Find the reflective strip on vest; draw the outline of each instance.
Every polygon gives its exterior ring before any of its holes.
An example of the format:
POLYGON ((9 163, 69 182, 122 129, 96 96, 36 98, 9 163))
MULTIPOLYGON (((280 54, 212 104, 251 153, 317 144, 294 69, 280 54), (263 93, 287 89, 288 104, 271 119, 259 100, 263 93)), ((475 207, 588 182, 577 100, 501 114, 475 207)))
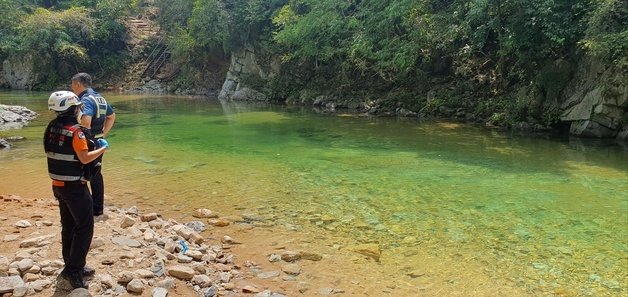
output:
POLYGON ((82 178, 82 176, 68 176, 60 175, 49 173, 50 178, 55 180, 64 181, 80 181, 82 178))
POLYGON ((75 157, 72 153, 72 155, 58 153, 52 152, 47 152, 47 157, 54 160, 69 161, 76 161, 75 157))
POLYGON ((73 135, 73 131, 67 130, 69 129, 61 128, 51 127, 50 132, 57 133, 55 134, 60 134, 66 136, 72 137, 73 135))
POLYGON ((44 148, 46 153, 49 175, 51 179, 65 182, 76 181, 80 181, 84 176, 83 165, 78 159, 73 147, 73 139, 75 131, 80 131, 79 125, 69 126, 61 126, 54 119, 47 128, 44 138, 44 148))
POLYGON ((95 103, 96 107, 96 113, 95 118, 99 119, 102 116, 106 116, 107 110, 107 104, 105 99, 101 96, 95 96, 91 94, 87 97, 89 98, 95 103))

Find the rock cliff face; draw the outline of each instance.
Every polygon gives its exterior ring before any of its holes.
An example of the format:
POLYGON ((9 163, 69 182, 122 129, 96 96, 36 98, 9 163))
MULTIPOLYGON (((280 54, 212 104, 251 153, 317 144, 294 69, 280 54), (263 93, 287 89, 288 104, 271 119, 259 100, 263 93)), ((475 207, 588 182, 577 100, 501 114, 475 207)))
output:
POLYGON ((0 74, 0 85, 5 85, 12 89, 21 90, 31 90, 37 80, 37 73, 35 73, 31 57, 17 57, 13 56, 2 62, 2 71, 0 74))
POLYGON ((250 76, 262 79, 266 79, 268 75, 257 62, 257 58, 254 49, 250 47, 246 47, 232 54, 230 66, 218 98, 221 100, 248 101, 265 101, 267 96, 247 86, 243 82, 243 76, 250 76))
POLYGON ((617 138, 621 140, 628 140, 628 77, 624 71, 606 68, 594 61, 586 61, 579 69, 567 90, 572 90, 562 107, 565 111, 562 116, 562 120, 571 123, 570 134, 578 136, 604 138, 617 138))

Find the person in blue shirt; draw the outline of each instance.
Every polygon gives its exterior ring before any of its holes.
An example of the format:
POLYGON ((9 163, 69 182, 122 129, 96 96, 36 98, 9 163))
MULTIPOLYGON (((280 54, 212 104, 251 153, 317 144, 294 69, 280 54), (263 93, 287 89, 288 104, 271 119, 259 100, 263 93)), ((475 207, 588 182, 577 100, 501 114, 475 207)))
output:
MULTIPOLYGON (((82 113, 80 124, 89 129, 90 135, 94 140, 103 139, 107 136, 114 124, 115 120, 115 113, 110 104, 108 104, 104 97, 92 89, 92 79, 90 75, 86 73, 77 73, 71 79, 71 87, 74 93, 78 95, 83 105, 82 113)), ((94 216, 99 216, 103 214, 104 210, 104 179, 100 170, 90 181, 90 187, 92 192, 93 202, 93 210, 94 216)), ((102 155, 97 161, 102 167, 102 155)))

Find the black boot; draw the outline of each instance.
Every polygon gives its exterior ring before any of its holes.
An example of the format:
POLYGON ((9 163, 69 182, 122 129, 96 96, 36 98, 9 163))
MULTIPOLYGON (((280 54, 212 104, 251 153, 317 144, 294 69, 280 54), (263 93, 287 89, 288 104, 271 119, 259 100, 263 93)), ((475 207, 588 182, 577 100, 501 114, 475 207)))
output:
POLYGON ((62 271, 61 275, 63 279, 67 280, 74 289, 79 288, 88 288, 86 284, 83 279, 82 273, 80 272, 72 272, 62 271))
POLYGON ((84 266, 82 270, 81 271, 82 276, 87 277, 89 276, 93 276, 95 273, 95 269, 89 266, 84 266))

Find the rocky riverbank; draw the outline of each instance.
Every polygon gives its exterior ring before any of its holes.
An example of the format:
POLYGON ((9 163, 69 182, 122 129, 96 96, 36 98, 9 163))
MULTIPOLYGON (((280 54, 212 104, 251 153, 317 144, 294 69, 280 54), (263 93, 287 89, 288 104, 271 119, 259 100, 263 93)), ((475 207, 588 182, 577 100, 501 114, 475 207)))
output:
MULTIPOLYGON (((251 260, 243 259, 231 252, 232 247, 239 244, 237 238, 226 235, 216 237, 206 232, 206 225, 221 226, 230 224, 229 219, 219 218, 212 210, 200 209, 193 214, 194 220, 184 223, 165 218, 156 213, 145 213, 134 207, 126 209, 108 207, 104 218, 96 219, 95 232, 88 256, 88 265, 96 269, 95 275, 87 279, 90 288, 70 291, 71 287, 58 277, 63 265, 61 254, 60 226, 57 202, 53 199, 32 199, 11 195, 0 195, 0 231, 3 235, 0 242, 0 297, 36 296, 147 296, 285 296, 286 292, 267 280, 281 278, 285 281, 295 281, 302 269, 299 264, 300 260, 319 261, 323 256, 312 253, 285 250, 267 255, 268 261, 281 266, 280 270, 262 272, 259 265, 251 260)), ((302 281, 298 287, 302 294, 309 289, 308 283, 302 281)))
MULTIPOLYGON (((35 119, 39 115, 33 111, 21 106, 17 106, 5 105, 0 104, 0 132, 12 129, 19 129, 27 125, 31 120, 35 119)), ((12 147, 11 146, 10 142, 22 139, 19 137, 13 137, 8 139, 0 138, 0 149, 8 148, 12 147)))

